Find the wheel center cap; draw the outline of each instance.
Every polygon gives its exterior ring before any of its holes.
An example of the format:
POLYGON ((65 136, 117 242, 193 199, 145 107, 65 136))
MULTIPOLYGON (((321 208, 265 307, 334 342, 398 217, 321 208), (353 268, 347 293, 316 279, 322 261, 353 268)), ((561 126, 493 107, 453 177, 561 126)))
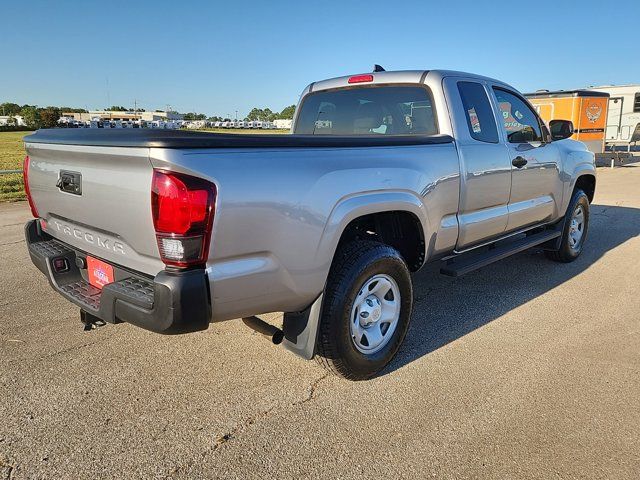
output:
POLYGON ((360 310, 359 317, 361 326, 367 327, 376 322, 380 319, 382 313, 381 302, 375 295, 371 295, 366 297, 362 303, 359 310, 360 310))

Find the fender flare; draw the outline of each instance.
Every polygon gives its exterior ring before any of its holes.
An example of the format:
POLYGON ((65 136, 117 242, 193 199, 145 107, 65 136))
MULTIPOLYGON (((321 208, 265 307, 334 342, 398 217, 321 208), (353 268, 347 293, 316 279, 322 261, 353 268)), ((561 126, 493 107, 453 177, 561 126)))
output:
POLYGON ((562 214, 564 215, 571 199, 571 196, 577 182, 578 178, 585 175, 590 175, 597 179, 596 172, 596 168, 592 162, 581 162, 576 164, 571 176, 571 180, 570 181, 563 197, 563 203, 562 214))
POLYGON ((429 250, 434 243, 431 237, 435 231, 431 225, 425 205, 415 193, 407 191, 374 191, 359 193, 342 198, 331 211, 324 228, 316 253, 316 259, 329 259, 327 266, 327 272, 335 253, 340 239, 347 226, 354 220, 365 215, 393 211, 401 211, 411 213, 417 218, 421 226, 425 242, 425 258, 428 258, 429 250))

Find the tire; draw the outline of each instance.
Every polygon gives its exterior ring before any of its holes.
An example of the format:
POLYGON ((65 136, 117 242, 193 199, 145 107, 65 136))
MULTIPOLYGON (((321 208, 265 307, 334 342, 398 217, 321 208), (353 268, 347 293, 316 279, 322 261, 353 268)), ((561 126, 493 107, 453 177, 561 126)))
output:
POLYGON ((352 380, 363 380, 373 377, 393 359, 404 339, 410 322, 413 297, 411 279, 407 265, 396 249, 387 245, 371 241, 356 240, 340 247, 334 258, 330 271, 323 303, 316 358, 321 365, 334 374, 352 380))
POLYGON ((564 226, 560 243, 560 248, 556 250, 548 250, 544 252, 549 259, 559 262, 568 263, 577 259, 582 251, 587 237, 589 222, 589 201, 587 195, 581 189, 576 189, 573 194, 565 215, 564 222, 564 226), (576 227, 580 231, 579 240, 576 241, 576 227), (582 211, 581 221, 576 216, 578 211, 582 211), (578 223, 582 226, 577 227, 578 223))

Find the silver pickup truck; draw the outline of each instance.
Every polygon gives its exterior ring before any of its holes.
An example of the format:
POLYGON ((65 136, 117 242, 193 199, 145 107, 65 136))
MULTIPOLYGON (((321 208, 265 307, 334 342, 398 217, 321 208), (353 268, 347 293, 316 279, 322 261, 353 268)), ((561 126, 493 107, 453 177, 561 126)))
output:
POLYGON ((126 322, 161 334, 186 333, 208 328, 211 322, 238 318, 273 341, 308 359, 315 357, 330 371, 351 379, 371 378, 393 358, 404 339, 412 312, 412 274, 428 262, 441 261, 441 274, 458 276, 536 245, 544 249, 550 259, 567 263, 577 258, 584 246, 596 181, 593 155, 580 143, 566 138, 574 131, 570 122, 558 121, 548 129, 528 102, 511 86, 490 78, 453 71, 378 71, 315 82, 303 89, 290 135, 224 135, 183 131, 71 129, 42 130, 26 137, 25 187, 34 218, 25 226, 30 258, 60 294, 79 306, 86 329, 100 322, 126 322), (255 316, 267 312, 285 312, 281 329, 255 316))

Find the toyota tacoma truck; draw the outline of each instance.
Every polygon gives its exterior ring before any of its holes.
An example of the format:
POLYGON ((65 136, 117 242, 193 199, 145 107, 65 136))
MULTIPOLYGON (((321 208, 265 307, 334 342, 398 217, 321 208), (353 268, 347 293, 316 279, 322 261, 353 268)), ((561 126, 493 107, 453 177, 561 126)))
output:
POLYGON ((458 276, 536 245, 553 261, 572 262, 584 248, 596 183, 594 157, 582 143, 568 139, 574 129, 569 121, 548 128, 528 101, 514 87, 494 79, 454 71, 376 71, 315 82, 303 89, 290 135, 240 135, 142 129, 47 129, 25 137, 24 185, 34 218, 25 227, 29 256, 57 292, 80 307, 81 319, 87 328, 102 322, 127 323, 166 335, 204 330, 212 323, 236 318, 302 357, 318 359, 329 370, 348 379, 366 379, 376 374, 394 357, 405 337, 412 313, 412 274, 429 262, 441 262, 441 274, 458 276), (271 325, 256 316, 268 312, 284 312, 282 326, 271 325))

